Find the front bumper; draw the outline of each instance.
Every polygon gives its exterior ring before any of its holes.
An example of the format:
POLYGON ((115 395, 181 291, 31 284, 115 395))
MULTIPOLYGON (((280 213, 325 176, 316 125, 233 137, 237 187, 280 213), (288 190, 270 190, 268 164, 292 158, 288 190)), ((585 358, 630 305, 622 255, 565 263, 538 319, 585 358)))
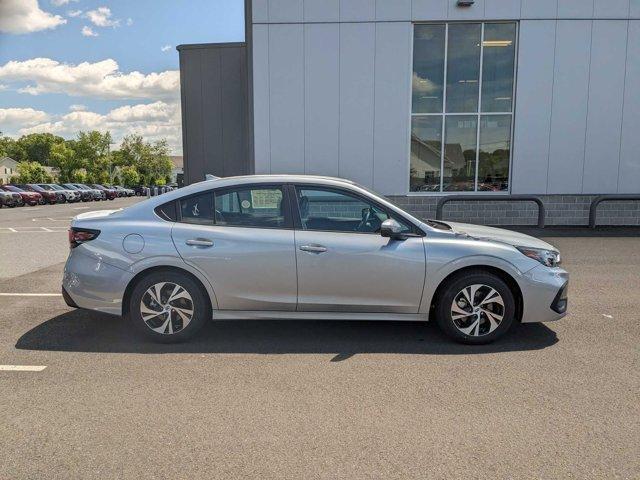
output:
POLYGON ((551 268, 540 265, 522 275, 520 285, 523 298, 523 310, 522 323, 554 321, 560 319, 567 314, 567 296, 569 277, 569 273, 559 267, 551 268))

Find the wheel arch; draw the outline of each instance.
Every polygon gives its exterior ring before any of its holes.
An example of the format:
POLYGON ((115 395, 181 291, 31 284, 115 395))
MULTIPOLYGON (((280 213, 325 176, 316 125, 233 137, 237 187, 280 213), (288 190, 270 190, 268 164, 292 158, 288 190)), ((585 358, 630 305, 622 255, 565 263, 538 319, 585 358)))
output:
POLYGON ((124 292, 122 306, 122 314, 125 318, 129 313, 129 306, 132 293, 138 282, 143 278, 153 273, 164 271, 181 273, 191 278, 200 287, 202 292, 209 301, 212 310, 217 310, 217 304, 215 295, 213 291, 204 284, 205 280, 201 279, 199 276, 185 268, 169 265, 157 265, 155 266, 151 266, 140 271, 128 282, 124 292))
POLYGON ((432 313, 434 312, 437 301, 440 297, 442 291, 445 287, 452 279, 465 273, 473 271, 494 274, 507 284, 514 296, 516 306, 515 321, 521 322, 523 315, 524 300, 522 291, 520 286, 514 277, 510 273, 503 269, 495 266, 483 264, 469 265, 453 271, 446 275, 439 283, 431 297, 429 305, 429 320, 431 320, 432 313))

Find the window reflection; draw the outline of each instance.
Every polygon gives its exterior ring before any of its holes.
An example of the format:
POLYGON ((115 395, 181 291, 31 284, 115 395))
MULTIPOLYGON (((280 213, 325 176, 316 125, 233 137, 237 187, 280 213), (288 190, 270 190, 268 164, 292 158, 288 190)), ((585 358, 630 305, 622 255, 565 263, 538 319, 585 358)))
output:
POLYGON ((456 113, 476 112, 478 109, 480 57, 481 24, 449 24, 447 71, 447 88, 446 111, 456 113))
POLYGON ((414 117, 412 121, 411 144, 410 179, 410 191, 440 191, 440 185, 442 122, 441 116, 425 116, 423 117, 414 117))
POLYGON ((444 61, 445 25, 416 25, 414 32, 414 51, 412 85, 412 112, 417 113, 437 113, 442 112, 442 108, 444 84, 444 61))
POLYGON ((414 59, 413 63, 410 186, 411 192, 468 191, 507 191, 509 186, 510 142, 512 124, 515 51, 517 23, 493 22, 489 23, 458 23, 418 25, 414 26, 414 59))
POLYGON ((510 150, 511 126, 511 115, 482 115, 480 125, 478 188, 479 191, 504 191, 508 190, 508 181, 510 150))
POLYGON ((477 129, 477 117, 471 115, 447 116, 445 126, 445 152, 443 176, 443 191, 473 191, 475 186, 476 141, 477 129))
POLYGON ((483 47, 482 103, 482 112, 509 112, 512 108, 513 82, 515 54, 515 23, 499 23, 497 24, 485 24, 483 47))

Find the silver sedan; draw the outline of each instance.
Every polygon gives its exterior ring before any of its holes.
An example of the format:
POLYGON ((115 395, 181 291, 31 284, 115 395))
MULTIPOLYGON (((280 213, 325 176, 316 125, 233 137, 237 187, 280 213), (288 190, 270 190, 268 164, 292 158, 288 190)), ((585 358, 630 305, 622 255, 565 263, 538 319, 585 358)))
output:
POLYGON ((73 219, 69 235, 71 249, 64 272, 62 293, 68 305, 127 317, 132 325, 152 339, 163 342, 182 341, 196 334, 207 321, 218 319, 301 319, 436 321, 445 333, 457 341, 475 344, 487 343, 505 334, 515 322, 540 322, 556 320, 566 315, 568 273, 559 267, 560 254, 553 246, 533 237, 501 229, 450 222, 418 220, 382 197, 350 181, 324 177, 280 175, 226 178, 206 181, 150 199, 125 209, 82 213, 73 219))

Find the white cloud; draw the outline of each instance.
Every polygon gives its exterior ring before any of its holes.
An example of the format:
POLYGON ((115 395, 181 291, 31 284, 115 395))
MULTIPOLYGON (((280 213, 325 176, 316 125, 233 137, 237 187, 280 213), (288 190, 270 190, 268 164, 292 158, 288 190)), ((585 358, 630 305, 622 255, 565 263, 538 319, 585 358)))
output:
POLYGON ((162 46, 161 49, 162 52, 166 52, 172 49, 171 45, 167 45, 169 44, 162 46))
POLYGON ((0 129, 5 134, 18 129, 31 127, 48 121, 50 117, 46 112, 29 108, 10 108, 2 109, 0 107, 0 129))
POLYGON ((85 105, 81 104, 73 104, 69 106, 69 110, 72 111, 84 111, 88 108, 85 105))
POLYGON ((96 37, 99 35, 90 28, 92 27, 87 26, 83 26, 82 30, 81 28, 81 33, 83 36, 90 37, 96 37))
POLYGON ((0 0, 0 32, 16 34, 30 33, 42 30, 51 29, 67 22, 65 19, 58 15, 54 15, 48 12, 41 10, 37 0, 0 0))
POLYGON ((116 27, 120 26, 120 19, 113 19, 111 10, 107 7, 100 7, 96 9, 85 12, 85 17, 89 19, 93 24, 99 27, 116 27))
POLYGON ((68 16, 74 18, 79 17, 84 12, 81 10, 71 10, 67 12, 68 16))
MULTIPOLYGON (((41 132, 48 132, 68 138, 72 138, 80 131, 85 131, 94 129, 111 132, 115 142, 119 143, 125 135, 136 133, 142 135, 146 140, 154 141, 166 138, 172 151, 180 153, 182 149, 181 138, 181 116, 179 103, 167 103, 159 101, 148 104, 142 104, 128 105, 116 108, 105 114, 87 111, 75 111, 52 118, 47 118, 38 123, 33 121, 15 130, 17 135, 41 132)), ((0 110, 0 122, 2 118, 2 110, 0 110)))
POLYGON ((126 21, 126 25, 129 26, 133 25, 133 19, 129 17, 126 21))
POLYGON ((35 58, 23 61, 10 61, 0 67, 0 81, 27 84, 19 88, 18 92, 34 95, 45 93, 62 93, 73 96, 88 96, 106 99, 142 98, 157 99, 177 99, 179 92, 179 70, 170 70, 145 74, 135 71, 127 73, 121 72, 116 61, 110 58, 96 63, 84 62, 76 65, 66 64, 47 58, 35 58))
POLYGON ((51 3, 55 6, 62 6, 70 3, 70 1, 76 2, 80 0, 51 0, 51 3))

